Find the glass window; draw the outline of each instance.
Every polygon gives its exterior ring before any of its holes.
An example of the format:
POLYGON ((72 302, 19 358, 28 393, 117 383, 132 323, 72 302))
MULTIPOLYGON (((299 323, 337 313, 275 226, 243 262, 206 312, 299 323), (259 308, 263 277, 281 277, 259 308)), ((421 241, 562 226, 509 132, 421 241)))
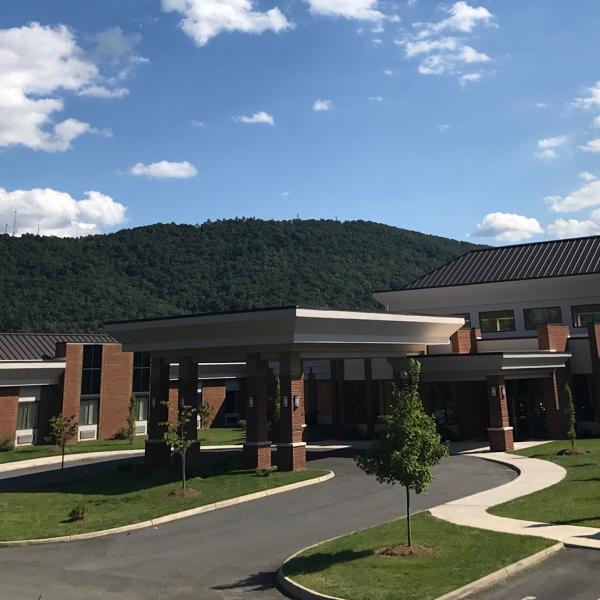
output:
POLYGON ((80 426, 89 425, 98 425, 99 398, 95 398, 82 398, 80 402, 80 417, 79 422, 80 426))
POLYGON ((511 331, 515 331, 515 325, 514 310, 501 310, 499 311, 492 311, 479 313, 480 326, 482 333, 500 332, 511 331))
POLYGON ((17 426, 17 430, 23 430, 36 429, 38 426, 39 404, 38 402, 20 402, 18 406, 17 426))
POLYGON ((572 309, 573 323, 575 327, 586 327, 592 323, 600 323, 600 304, 592 304, 590 305, 585 305, 573 306, 572 309))
POLYGON ((84 345, 83 352, 82 380, 81 385, 81 395, 100 395, 102 356, 102 345, 84 345))
POLYGON ((148 413, 148 395, 135 395, 135 415, 136 421, 146 421, 148 413))
POLYGON ((133 385, 133 392, 150 392, 150 354, 145 352, 138 352, 134 354, 133 385))
POLYGON ((562 315, 560 307, 546 307, 542 308, 534 308, 524 309, 524 314, 525 330, 532 330, 536 329, 538 325, 545 324, 558 324, 562 323, 562 315))
POLYGON ((470 313, 461 313, 457 314, 453 314, 448 316, 462 318, 464 319, 465 323, 463 327, 466 328, 471 328, 471 324, 470 313))

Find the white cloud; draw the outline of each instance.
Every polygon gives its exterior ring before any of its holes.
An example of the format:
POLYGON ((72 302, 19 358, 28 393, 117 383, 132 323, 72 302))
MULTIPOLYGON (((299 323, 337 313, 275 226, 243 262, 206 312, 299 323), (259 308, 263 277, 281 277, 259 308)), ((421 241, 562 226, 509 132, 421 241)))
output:
POLYGON ((37 233, 38 229, 41 235, 53 235, 61 237, 70 237, 100 233, 106 229, 122 224, 125 220, 126 207, 108 196, 97 191, 86 191, 83 199, 76 199, 67 193, 48 188, 10 191, 0 188, 0 223, 7 223, 12 226, 15 210, 17 217, 17 234, 37 233))
POLYGON ((180 179, 193 177, 197 175, 198 171, 192 164, 187 161, 177 162, 170 162, 165 160, 149 164, 138 163, 130 169, 130 173, 136 176, 143 176, 153 178, 165 179, 170 178, 180 179))
POLYGON ((191 123, 193 127, 198 128, 204 128, 206 127, 206 123, 204 121, 198 120, 191 120, 193 121, 191 123))
POLYGON ((545 108, 549 105, 546 103, 542 102, 538 102, 533 105, 537 108, 545 108))
POLYGON ((379 0, 304 0, 309 5, 311 13, 317 15, 377 22, 388 20, 395 22, 399 21, 399 17, 395 16, 388 16, 378 10, 379 0))
POLYGON ((595 117, 592 123, 592 126, 596 128, 600 128, 600 115, 599 115, 595 117))
POLYGON ((213 38, 223 32, 241 32, 251 34, 260 34, 266 31, 282 32, 291 27, 290 23, 278 7, 263 12, 257 9, 254 0, 162 0, 162 11, 167 12, 177 12, 183 16, 178 25, 198 46, 204 46, 213 38))
POLYGON ((583 187, 563 197, 557 195, 545 197, 545 200, 552 211, 561 213, 566 212, 575 212, 586 208, 600 205, 600 180, 593 179, 591 180, 586 180, 587 182, 583 187))
POLYGON ((393 74, 393 70, 388 68, 383 70, 383 74, 387 76, 392 76, 393 74))
POLYGON ((382 103, 383 101, 383 97, 381 96, 370 96, 369 99, 369 101, 377 103, 382 103))
POLYGON ((418 67, 418 71, 422 74, 431 75, 456 74, 460 75, 459 81, 463 82, 476 81, 482 76, 478 74, 468 74, 467 78, 461 75, 462 65, 490 61, 490 57, 473 49, 469 46, 462 46, 457 52, 438 54, 432 54, 424 58, 418 67))
POLYGON ((588 109, 594 108, 600 106, 600 80, 595 85, 587 89, 587 95, 581 97, 575 98, 573 104, 577 107, 581 108, 588 109))
POLYGON ((290 196, 290 192, 289 191, 285 191, 280 193, 281 197, 288 197, 290 196))
POLYGON ((313 110, 316 112, 322 112, 331 110, 333 108, 333 104, 331 100, 316 99, 313 105, 313 110))
POLYGON ((600 138, 596 138, 588 141, 584 144, 579 146, 580 149, 587 152, 596 153, 600 153, 600 138))
POLYGON ((264 111, 260 111, 251 116, 239 116, 234 118, 236 121, 247 124, 267 124, 273 126, 275 124, 273 116, 269 114, 264 111))
POLYGON ((568 136, 563 135, 540 139, 537 143, 536 157, 544 159, 549 159, 556 158, 557 156, 556 148, 560 147, 568 142, 568 136))
POLYGON ((434 51, 447 50, 457 50, 460 45, 459 38, 453 37, 444 37, 436 40, 426 39, 421 39, 412 41, 396 40, 393 42, 397 45, 404 46, 405 52, 405 56, 410 58, 422 54, 428 54, 434 51))
POLYGON ((469 83, 471 83, 476 82, 480 80, 482 76, 480 73, 466 73, 468 74, 464 74, 459 77, 459 82, 463 87, 469 83))
POLYGON ((49 95, 61 90, 78 91, 90 84, 98 77, 98 70, 94 63, 86 59, 69 29, 64 26, 48 27, 35 23, 21 27, 0 30, 0 147, 22 145, 33 149, 54 152, 67 150, 75 138, 88 130, 89 124, 71 118, 53 125, 53 116, 65 108, 62 99, 49 95))
POLYGON ((480 223, 477 224, 475 230, 470 234, 472 237, 487 238, 492 238, 499 241, 503 241, 511 243, 527 239, 544 232, 540 224, 537 219, 511 213, 496 212, 486 214, 480 223))
POLYGON ((422 30, 419 34, 423 37, 439 33, 446 30, 456 31, 464 33, 471 33, 477 25, 482 25, 489 26, 493 24, 493 16, 487 8, 483 7, 470 7, 467 2, 462 1, 458 1, 445 11, 450 15, 448 17, 436 23, 421 24, 422 30))
POLYGON ((589 172, 585 171, 579 174, 579 178, 587 182, 593 181, 597 179, 599 177, 589 172))
POLYGON ((442 133, 447 131, 452 127, 448 124, 443 123, 445 124, 440 124, 437 126, 437 130, 442 133))
POLYGON ((567 219, 558 219, 547 227, 549 233, 558 238, 563 238, 580 237, 600 234, 600 210, 593 211, 588 220, 567 219))
POLYGON ((130 94, 128 88, 115 88, 111 89, 103 85, 92 85, 81 89, 77 95, 106 99, 122 98, 130 94))

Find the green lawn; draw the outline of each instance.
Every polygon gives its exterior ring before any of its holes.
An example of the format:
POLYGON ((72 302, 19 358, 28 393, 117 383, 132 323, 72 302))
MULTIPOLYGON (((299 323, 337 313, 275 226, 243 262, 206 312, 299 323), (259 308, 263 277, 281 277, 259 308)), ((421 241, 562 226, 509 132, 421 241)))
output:
POLYGON ((178 467, 150 469, 132 464, 125 471, 122 466, 106 471, 102 471, 77 479, 66 477, 50 484, 24 486, 15 491, 5 491, 0 494, 0 540, 26 539, 67 535, 104 529, 142 521, 202 505, 324 475, 326 471, 312 470, 293 472, 274 472, 268 477, 258 477, 254 471, 236 470, 229 467, 205 467, 189 479, 189 487, 200 491, 200 496, 183 498, 169 495, 170 491, 178 489, 180 472, 178 467), (74 506, 86 505, 87 515, 84 521, 73 523, 67 522, 67 515, 74 506))
POLYGON ((492 508, 489 512, 496 515, 534 521, 594 527, 600 527, 600 439, 577 440, 577 448, 587 453, 576 456, 558 456, 557 453, 562 449, 570 447, 568 441, 557 441, 523 450, 515 453, 525 456, 548 460, 564 467, 568 472, 564 480, 549 488, 492 508))
POLYGON ((431 556, 395 558, 374 554, 380 548, 405 542, 405 520, 401 519, 328 542, 306 551, 285 565, 285 574, 305 586, 322 593, 350 600, 430 600, 552 545, 553 541, 537 538, 498 533, 454 525, 434 518, 428 513, 419 513, 413 518, 413 543, 433 547, 438 550, 431 556))
MULTIPOLYGON (((67 454, 108 451, 144 449, 145 436, 137 436, 132 444, 127 440, 85 441, 69 445, 66 450, 67 454)), ((240 444, 245 441, 245 429, 235 427, 233 428, 215 428, 199 430, 198 436, 202 443, 208 445, 217 445, 240 444)), ((11 451, 0 452, 0 464, 9 462, 60 455, 59 449, 54 445, 35 445, 17 448, 11 451)))

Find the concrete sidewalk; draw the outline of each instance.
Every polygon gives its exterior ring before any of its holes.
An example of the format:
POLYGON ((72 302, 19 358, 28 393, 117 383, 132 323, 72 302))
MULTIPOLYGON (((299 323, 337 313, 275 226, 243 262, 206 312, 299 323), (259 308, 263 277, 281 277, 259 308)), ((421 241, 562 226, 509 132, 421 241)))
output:
MULTIPOLYGON (((472 449, 459 454, 506 464, 518 471, 519 475, 516 479, 499 487, 459 499, 430 509, 431 514, 439 518, 456 524, 500 532, 549 538, 576 547, 600 549, 600 529, 566 525, 554 525, 546 523, 513 519, 491 515, 487 512, 489 508, 552 486, 561 481, 566 475, 566 470, 552 462, 499 452, 482 451, 478 449, 472 449)), ((537 444, 525 442, 515 446, 517 450, 537 444)))

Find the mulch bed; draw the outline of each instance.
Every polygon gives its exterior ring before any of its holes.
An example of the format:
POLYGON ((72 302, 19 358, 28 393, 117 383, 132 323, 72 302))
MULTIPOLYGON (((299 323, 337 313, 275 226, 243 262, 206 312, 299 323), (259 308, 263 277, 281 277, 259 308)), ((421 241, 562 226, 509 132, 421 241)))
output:
POLYGON ((394 557, 398 558, 409 557, 428 556, 436 553, 437 549, 432 547, 417 545, 415 544, 411 546, 403 545, 396 545, 380 549, 376 551, 376 554, 380 556, 394 557))

